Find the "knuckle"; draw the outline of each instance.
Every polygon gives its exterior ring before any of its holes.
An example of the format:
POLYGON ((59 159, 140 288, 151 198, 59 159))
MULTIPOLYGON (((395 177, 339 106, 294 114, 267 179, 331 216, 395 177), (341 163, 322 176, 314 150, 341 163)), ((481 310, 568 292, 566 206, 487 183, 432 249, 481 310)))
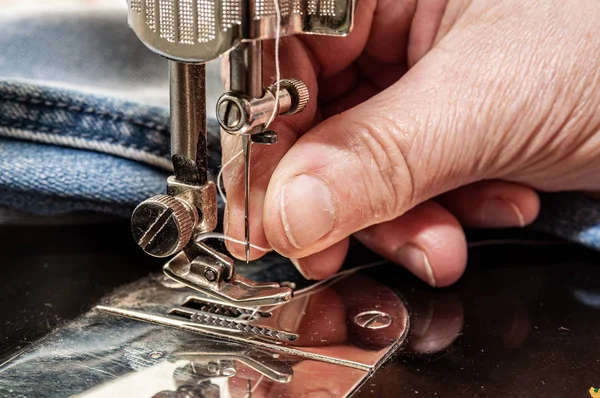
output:
POLYGON ((401 130, 395 121, 378 115, 377 120, 370 124, 371 118, 351 118, 352 126, 348 134, 347 146, 362 166, 358 172, 362 183, 365 188, 365 203, 361 203, 367 208, 366 214, 371 224, 390 220, 400 215, 414 205, 414 182, 413 175, 405 156, 407 134, 401 130))

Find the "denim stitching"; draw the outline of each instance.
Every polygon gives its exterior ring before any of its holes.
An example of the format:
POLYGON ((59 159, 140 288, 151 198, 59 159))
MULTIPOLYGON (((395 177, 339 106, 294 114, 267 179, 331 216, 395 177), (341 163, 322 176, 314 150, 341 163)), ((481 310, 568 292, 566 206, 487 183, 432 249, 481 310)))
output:
POLYGON ((117 121, 125 121, 143 127, 161 132, 168 132, 169 128, 164 124, 152 119, 143 119, 130 117, 120 113, 92 107, 82 102, 61 102, 45 100, 40 96, 31 97, 23 96, 9 95, 2 93, 0 99, 7 101, 36 105, 42 105, 55 108, 64 109, 74 113, 79 113, 90 114, 108 118, 117 121))
MULTIPOLYGON (((0 127, 30 130, 30 131, 42 134, 46 133, 50 133, 66 137, 75 138, 82 138, 64 134, 64 130, 53 128, 47 126, 38 121, 34 122, 30 121, 26 124, 18 121, 4 121, 0 118, 0 127)), ((122 145, 121 143, 118 145, 124 148, 129 148, 139 150, 163 157, 167 157, 168 156, 167 152, 145 146, 141 147, 134 145, 122 145)), ((95 138, 90 141, 99 142, 115 143, 116 141, 114 137, 102 139, 95 138)))
POLYGON ((140 161, 172 171, 172 164, 165 154, 147 147, 128 146, 120 144, 115 144, 115 139, 113 138, 103 140, 99 139, 92 140, 63 134, 62 130, 52 129, 46 126, 37 127, 32 124, 24 125, 20 123, 6 123, 0 120, 0 127, 23 131, 23 134, 10 134, 10 132, 0 130, 0 134, 13 138, 28 139, 32 139, 32 137, 25 137, 25 133, 29 132, 41 139, 42 142, 53 144, 60 144, 82 149, 91 149, 102 152, 140 161), (76 145, 77 140, 81 140, 91 144, 86 146, 85 144, 76 145), (134 154, 126 151, 129 149, 140 153, 134 154), (122 152, 117 148, 123 148, 122 152), (93 144, 99 144, 101 147, 93 144), (109 145, 109 147, 104 146, 109 145))

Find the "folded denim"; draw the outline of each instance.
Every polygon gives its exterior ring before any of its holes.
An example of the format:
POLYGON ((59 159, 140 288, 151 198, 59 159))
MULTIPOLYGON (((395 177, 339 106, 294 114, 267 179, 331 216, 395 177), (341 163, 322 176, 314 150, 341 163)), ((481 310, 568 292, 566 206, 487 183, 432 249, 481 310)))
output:
MULTIPOLYGON (((142 105, 113 98, 100 97, 68 90, 25 83, 0 82, 0 138, 0 179, 0 204, 39 214, 52 214, 76 211, 98 211, 125 216, 130 214, 133 205, 152 195, 165 191, 165 180, 170 168, 168 114, 167 108, 142 105)), ((216 122, 211 119, 208 143, 210 170, 217 172, 220 160, 220 144, 216 122)))
MULTIPOLYGON (((168 102, 168 62, 146 49, 129 28, 122 9, 91 9, 75 7, 57 11, 0 14, 0 156, 0 205, 35 214, 60 214, 83 211, 91 211, 128 216, 135 204, 166 189, 165 180, 171 169, 168 102)), ((208 122, 209 168, 216 173, 220 162, 219 130, 213 115, 208 122)), ((208 71, 208 90, 215 93, 220 89, 219 68, 214 64, 208 71)))
MULTIPOLYGON (((171 168, 169 150, 168 84, 166 61, 147 50, 127 27, 123 11, 73 9, 49 13, 0 15, 0 46, 2 53, 0 60, 0 207, 7 207, 34 214, 61 214, 86 211, 98 212, 127 217, 136 204, 148 197, 165 191, 165 180, 171 168)), ((542 194, 542 211, 533 228, 600 250, 600 203, 577 193, 542 194)), ((213 117, 209 119, 208 144, 210 156, 209 169, 215 176, 220 166, 219 130, 213 117)), ((214 105, 219 87, 218 67, 211 66, 209 73, 210 110, 214 105)))

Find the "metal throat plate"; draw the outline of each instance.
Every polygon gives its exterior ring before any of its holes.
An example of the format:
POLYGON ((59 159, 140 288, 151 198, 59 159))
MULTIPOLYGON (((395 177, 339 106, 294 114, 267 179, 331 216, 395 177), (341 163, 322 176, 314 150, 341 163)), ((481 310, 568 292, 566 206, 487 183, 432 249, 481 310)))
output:
POLYGON ((30 397, 176 397, 296 397, 319 393, 323 396, 348 396, 404 341, 408 328, 408 314, 403 302, 392 289, 360 273, 351 273, 297 292, 292 302, 278 306, 253 310, 222 305, 160 275, 151 276, 117 290, 103 300, 101 305, 0 366, 0 396, 30 397), (199 321, 202 317, 216 320, 217 325, 199 321), (228 327, 231 323, 245 325, 241 329, 228 327), (260 330, 275 331, 272 335, 260 330))

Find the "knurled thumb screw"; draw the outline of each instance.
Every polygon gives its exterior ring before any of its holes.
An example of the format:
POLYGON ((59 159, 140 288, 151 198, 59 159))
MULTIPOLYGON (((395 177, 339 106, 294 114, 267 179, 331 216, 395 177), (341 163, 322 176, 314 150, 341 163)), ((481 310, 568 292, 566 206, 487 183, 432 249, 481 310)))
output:
MULTIPOLYGON (((287 79, 284 79, 279 82, 280 88, 285 90, 289 93, 292 102, 290 108, 283 115, 292 115, 300 112, 304 110, 308 103, 310 98, 308 88, 302 80, 295 78, 291 78, 287 79)), ((270 87, 274 88, 276 85, 270 87)))
POLYGON ((185 247, 190 240, 198 217, 194 209, 182 199, 166 195, 158 195, 144 201, 137 206, 132 215, 131 222, 132 234, 139 246, 147 253, 156 257, 167 257, 178 252, 185 247))

